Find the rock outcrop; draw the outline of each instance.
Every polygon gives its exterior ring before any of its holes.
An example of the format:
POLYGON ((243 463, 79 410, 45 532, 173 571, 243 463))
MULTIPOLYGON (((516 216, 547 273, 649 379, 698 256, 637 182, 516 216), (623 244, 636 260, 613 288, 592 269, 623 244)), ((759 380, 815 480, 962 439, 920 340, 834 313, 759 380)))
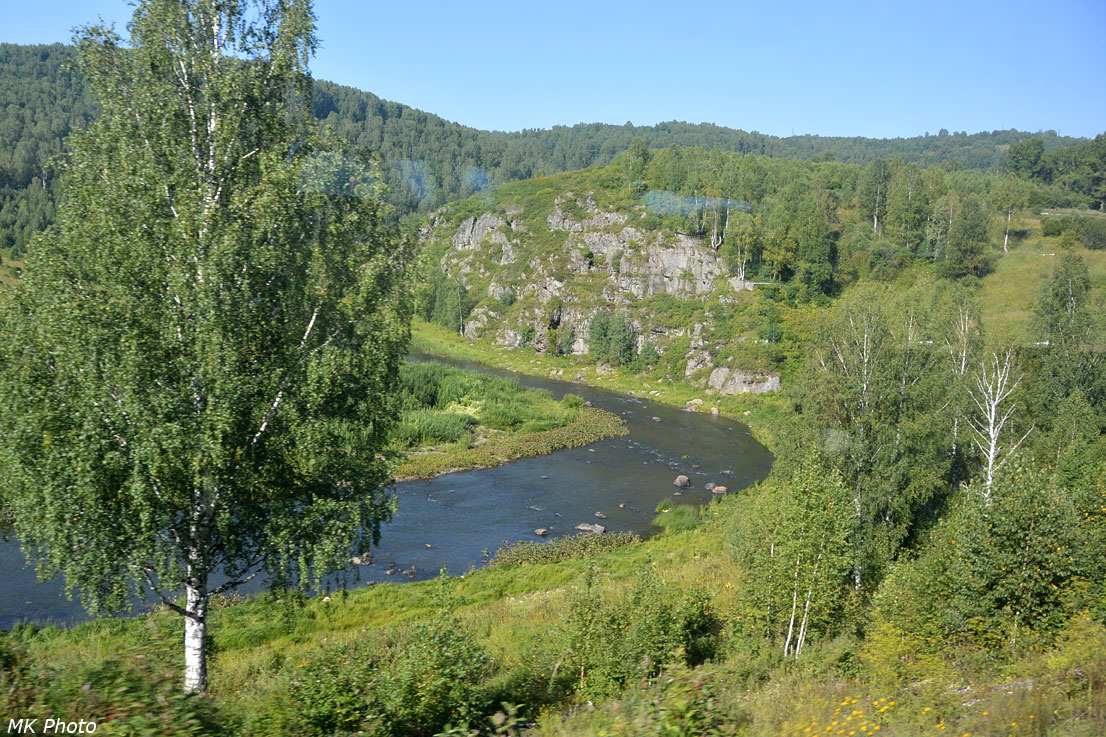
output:
POLYGON ((761 394, 780 390, 780 380, 778 375, 748 372, 724 367, 717 367, 711 372, 708 382, 709 386, 723 394, 737 394, 746 393, 761 394))

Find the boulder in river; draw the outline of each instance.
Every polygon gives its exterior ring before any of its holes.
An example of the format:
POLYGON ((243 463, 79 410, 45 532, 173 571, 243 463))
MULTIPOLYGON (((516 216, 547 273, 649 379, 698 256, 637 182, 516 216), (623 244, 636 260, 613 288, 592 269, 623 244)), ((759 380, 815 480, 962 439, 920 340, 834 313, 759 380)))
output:
POLYGON ((678 486, 676 487, 686 488, 690 487, 690 479, 685 475, 681 474, 676 477, 673 482, 673 485, 678 486))
POLYGON ((712 491, 716 486, 717 485, 713 482, 708 482, 705 486, 704 488, 709 491, 712 491))
POLYGON ((606 519, 607 515, 601 511, 597 511, 593 513, 595 517, 601 519, 606 519))
POLYGON ((548 530, 544 528, 538 528, 534 530, 534 534, 540 537, 544 537, 548 535, 548 530))
POLYGON ((581 523, 576 526, 575 530, 588 531, 598 534, 604 533, 606 528, 600 524, 581 523))
POLYGON ((362 566, 371 565, 373 561, 371 552, 367 552, 362 554, 351 557, 350 561, 352 565, 362 566))
POLYGON ((726 486, 716 485, 711 489, 712 493, 719 494, 725 494, 728 490, 726 486))
POLYGON ((653 422, 657 422, 658 423, 662 421, 660 417, 656 416, 654 416, 651 418, 653 422))

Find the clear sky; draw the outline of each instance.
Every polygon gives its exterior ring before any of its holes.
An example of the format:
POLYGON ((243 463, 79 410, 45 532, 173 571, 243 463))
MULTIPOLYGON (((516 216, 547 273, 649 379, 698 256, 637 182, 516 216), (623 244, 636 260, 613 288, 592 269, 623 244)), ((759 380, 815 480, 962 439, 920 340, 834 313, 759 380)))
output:
MULTIPOLYGON (((1064 135, 1093 136, 1106 130, 1106 2, 1102 0, 1053 0, 1049 2, 898 1, 656 2, 589 1, 539 2, 446 2, 317 0, 315 7, 322 46, 312 65, 314 77, 348 85, 481 129, 514 130, 589 122, 651 124, 668 120, 710 123, 778 135, 803 134, 884 137, 920 135, 928 131, 1055 130, 1064 135)), ((122 29, 133 10, 122 0, 0 0, 0 41, 24 43, 68 42, 71 28, 103 18, 122 29)))

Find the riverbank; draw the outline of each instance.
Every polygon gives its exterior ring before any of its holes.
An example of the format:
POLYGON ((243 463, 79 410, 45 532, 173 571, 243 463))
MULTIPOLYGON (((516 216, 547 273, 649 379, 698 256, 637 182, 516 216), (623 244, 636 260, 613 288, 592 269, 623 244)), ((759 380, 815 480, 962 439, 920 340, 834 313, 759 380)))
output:
POLYGON ((407 455, 397 472, 397 482, 432 478, 454 472, 491 468, 520 459, 546 455, 559 450, 584 446, 603 439, 625 435, 629 432, 627 424, 615 415, 596 408, 581 406, 576 409, 578 418, 566 425, 548 430, 529 433, 509 433, 503 436, 494 436, 473 447, 423 451, 407 455))
POLYGON ((530 458, 626 434, 629 428, 617 416, 592 407, 581 397, 561 392, 556 399, 548 388, 525 387, 514 377, 504 377, 449 364, 449 355, 443 361, 413 359, 401 364, 394 400, 399 410, 398 422, 392 433, 392 450, 403 456, 396 473, 398 481, 428 479, 452 472, 491 468, 524 458, 530 458))
POLYGON ((777 393, 758 395, 751 394, 723 395, 653 372, 634 373, 627 370, 603 368, 581 356, 552 356, 538 353, 526 348, 509 348, 466 339, 458 334, 416 319, 412 324, 411 346, 430 355, 468 361, 529 376, 558 379, 634 396, 640 396, 654 402, 676 408, 710 412, 716 406, 720 415, 733 418, 748 426, 753 438, 772 451, 780 432, 784 431, 791 408, 789 400, 777 393), (701 404, 692 404, 697 399, 701 404))

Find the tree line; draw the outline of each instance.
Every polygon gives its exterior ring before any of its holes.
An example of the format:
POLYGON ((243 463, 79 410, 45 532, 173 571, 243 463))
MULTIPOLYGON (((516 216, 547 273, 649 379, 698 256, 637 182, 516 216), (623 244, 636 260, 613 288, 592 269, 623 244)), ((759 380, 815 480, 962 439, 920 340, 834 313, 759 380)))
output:
POLYGON ((924 276, 896 292, 876 283, 855 287, 834 305, 810 351, 804 374, 793 393, 796 414, 777 450, 778 478, 754 492, 752 503, 733 521, 730 541, 749 574, 743 583, 744 629, 788 657, 800 657, 807 640, 850 631, 866 631, 871 647, 891 648, 884 661, 896 662, 966 646, 1003 656, 1050 643, 1071 618, 1085 612, 1101 621, 1106 537, 1102 481, 1106 465, 1106 365, 1101 337, 1106 334, 1106 304, 1091 292, 1086 264, 1080 255, 1064 254, 1038 294, 1033 317, 1035 345, 1004 347, 986 339, 972 292, 924 276))
MULTIPOLYGON (((353 88, 318 80, 313 89, 312 113, 342 139, 373 153, 385 164, 380 172, 388 186, 387 200, 402 214, 427 211, 495 185, 541 175, 607 164, 639 137, 650 149, 676 145, 775 158, 828 159, 864 164, 878 158, 897 158, 926 167, 942 164, 969 169, 987 169, 1004 161, 1005 149, 1031 136, 1014 130, 970 134, 943 130, 933 135, 891 139, 796 136, 783 138, 707 124, 692 124, 673 121, 651 126, 588 124, 506 133, 473 129, 353 88)), ((65 150, 65 137, 87 124, 97 112, 84 80, 67 64, 73 57, 73 47, 63 45, 29 46, 2 44, 0 48, 0 99, 11 101, 0 112, 0 247, 19 257, 32 235, 54 221, 58 193, 49 161, 65 150)), ((1048 130, 1035 138, 1047 152, 1081 143, 1048 130)))

